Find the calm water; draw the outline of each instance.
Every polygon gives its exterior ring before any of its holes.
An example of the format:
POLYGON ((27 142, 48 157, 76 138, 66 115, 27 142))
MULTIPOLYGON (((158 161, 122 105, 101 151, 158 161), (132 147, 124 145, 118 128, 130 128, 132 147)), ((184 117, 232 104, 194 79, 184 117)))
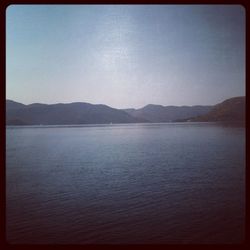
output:
POLYGON ((244 240, 245 202, 245 129, 241 127, 208 123, 192 124, 148 124, 83 126, 61 127, 10 127, 6 129, 7 233, 8 243, 42 243, 72 244, 101 243, 164 243, 168 244, 195 243, 239 243, 244 240))

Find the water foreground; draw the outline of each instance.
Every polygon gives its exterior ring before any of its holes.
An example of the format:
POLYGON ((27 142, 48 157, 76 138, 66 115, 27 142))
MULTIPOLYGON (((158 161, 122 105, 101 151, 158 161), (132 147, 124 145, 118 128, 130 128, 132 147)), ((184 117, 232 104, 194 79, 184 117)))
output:
POLYGON ((6 147, 7 237, 8 243, 65 244, 75 244, 102 243, 121 244, 134 243, 138 244, 157 243, 173 244, 190 243, 241 243, 244 239, 245 203, 245 129, 240 126, 212 123, 171 123, 167 124, 132 124, 110 125, 60 126, 8 127, 6 131, 6 147))

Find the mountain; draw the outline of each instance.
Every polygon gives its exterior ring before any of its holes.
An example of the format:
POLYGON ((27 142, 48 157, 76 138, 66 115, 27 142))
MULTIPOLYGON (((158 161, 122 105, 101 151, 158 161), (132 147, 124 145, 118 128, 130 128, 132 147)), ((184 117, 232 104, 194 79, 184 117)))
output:
POLYGON ((127 113, 136 118, 144 119, 150 122, 169 122, 174 121, 180 119, 184 119, 201 115, 208 113, 212 108, 212 106, 166 106, 150 104, 140 109, 124 109, 127 113))
POLYGON ((246 99, 245 101, 245 96, 239 96, 241 97, 236 97, 228 99, 214 106, 211 110, 211 111, 204 115, 199 116, 187 119, 190 121, 205 122, 224 121, 228 122, 237 121, 245 121, 245 105, 246 99))
POLYGON ((88 103, 80 102, 65 104, 60 103, 51 105, 47 104, 35 103, 27 105, 9 100, 6 100, 6 125, 56 125, 79 124, 98 124, 121 123, 159 122, 166 122, 177 121, 181 122, 190 121, 194 122, 221 121, 245 121, 245 97, 235 97, 226 100, 216 105, 212 106, 166 106, 149 104, 140 109, 115 109, 106 105, 98 104, 96 105, 88 103))
POLYGON ((11 100, 7 100, 6 103, 6 109, 8 110, 13 109, 17 109, 25 107, 27 105, 25 105, 21 103, 16 102, 11 100))
POLYGON ((115 109, 105 105, 95 105, 87 103, 83 103, 79 102, 66 104, 52 104, 52 105, 36 103, 28 105, 26 105, 9 100, 6 100, 6 125, 37 125, 41 124, 46 125, 56 125, 79 124, 98 124, 121 123, 125 123, 146 122, 144 120, 130 116, 128 113, 122 110, 115 109))

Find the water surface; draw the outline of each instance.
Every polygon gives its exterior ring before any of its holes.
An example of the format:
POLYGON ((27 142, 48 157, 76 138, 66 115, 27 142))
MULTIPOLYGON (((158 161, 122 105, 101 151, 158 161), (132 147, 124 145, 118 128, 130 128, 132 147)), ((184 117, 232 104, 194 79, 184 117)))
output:
POLYGON ((62 244, 101 244, 105 243, 120 244, 134 243, 138 244, 157 243, 171 244, 192 243, 240 243, 244 240, 245 202, 245 129, 241 127, 214 123, 170 123, 168 124, 134 124, 110 125, 9 127, 6 130, 6 145, 7 239, 9 243, 62 244))

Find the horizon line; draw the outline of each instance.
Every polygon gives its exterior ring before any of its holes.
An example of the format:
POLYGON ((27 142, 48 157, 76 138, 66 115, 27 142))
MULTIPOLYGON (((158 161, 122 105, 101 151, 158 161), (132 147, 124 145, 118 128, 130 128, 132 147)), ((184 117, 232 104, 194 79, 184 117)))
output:
POLYGON ((27 106, 35 104, 48 105, 53 105, 64 104, 64 105, 77 103, 81 103, 93 105, 101 105, 108 106, 108 107, 120 110, 129 109, 135 109, 135 110, 144 108, 145 107, 150 105, 166 107, 186 107, 203 106, 214 106, 226 100, 234 98, 243 97, 247 97, 244 95, 240 96, 236 96, 227 98, 223 100, 222 101, 215 104, 205 105, 206 104, 200 105, 202 104, 188 105, 171 105, 153 104, 151 103, 147 104, 140 108, 115 108, 106 104, 100 103, 91 103, 82 101, 71 102, 65 103, 61 102, 55 103, 49 103, 51 104, 46 103, 36 102, 28 104, 23 104, 22 102, 18 102, 11 99, 7 99, 6 97, 6 101, 11 101, 27 106))

